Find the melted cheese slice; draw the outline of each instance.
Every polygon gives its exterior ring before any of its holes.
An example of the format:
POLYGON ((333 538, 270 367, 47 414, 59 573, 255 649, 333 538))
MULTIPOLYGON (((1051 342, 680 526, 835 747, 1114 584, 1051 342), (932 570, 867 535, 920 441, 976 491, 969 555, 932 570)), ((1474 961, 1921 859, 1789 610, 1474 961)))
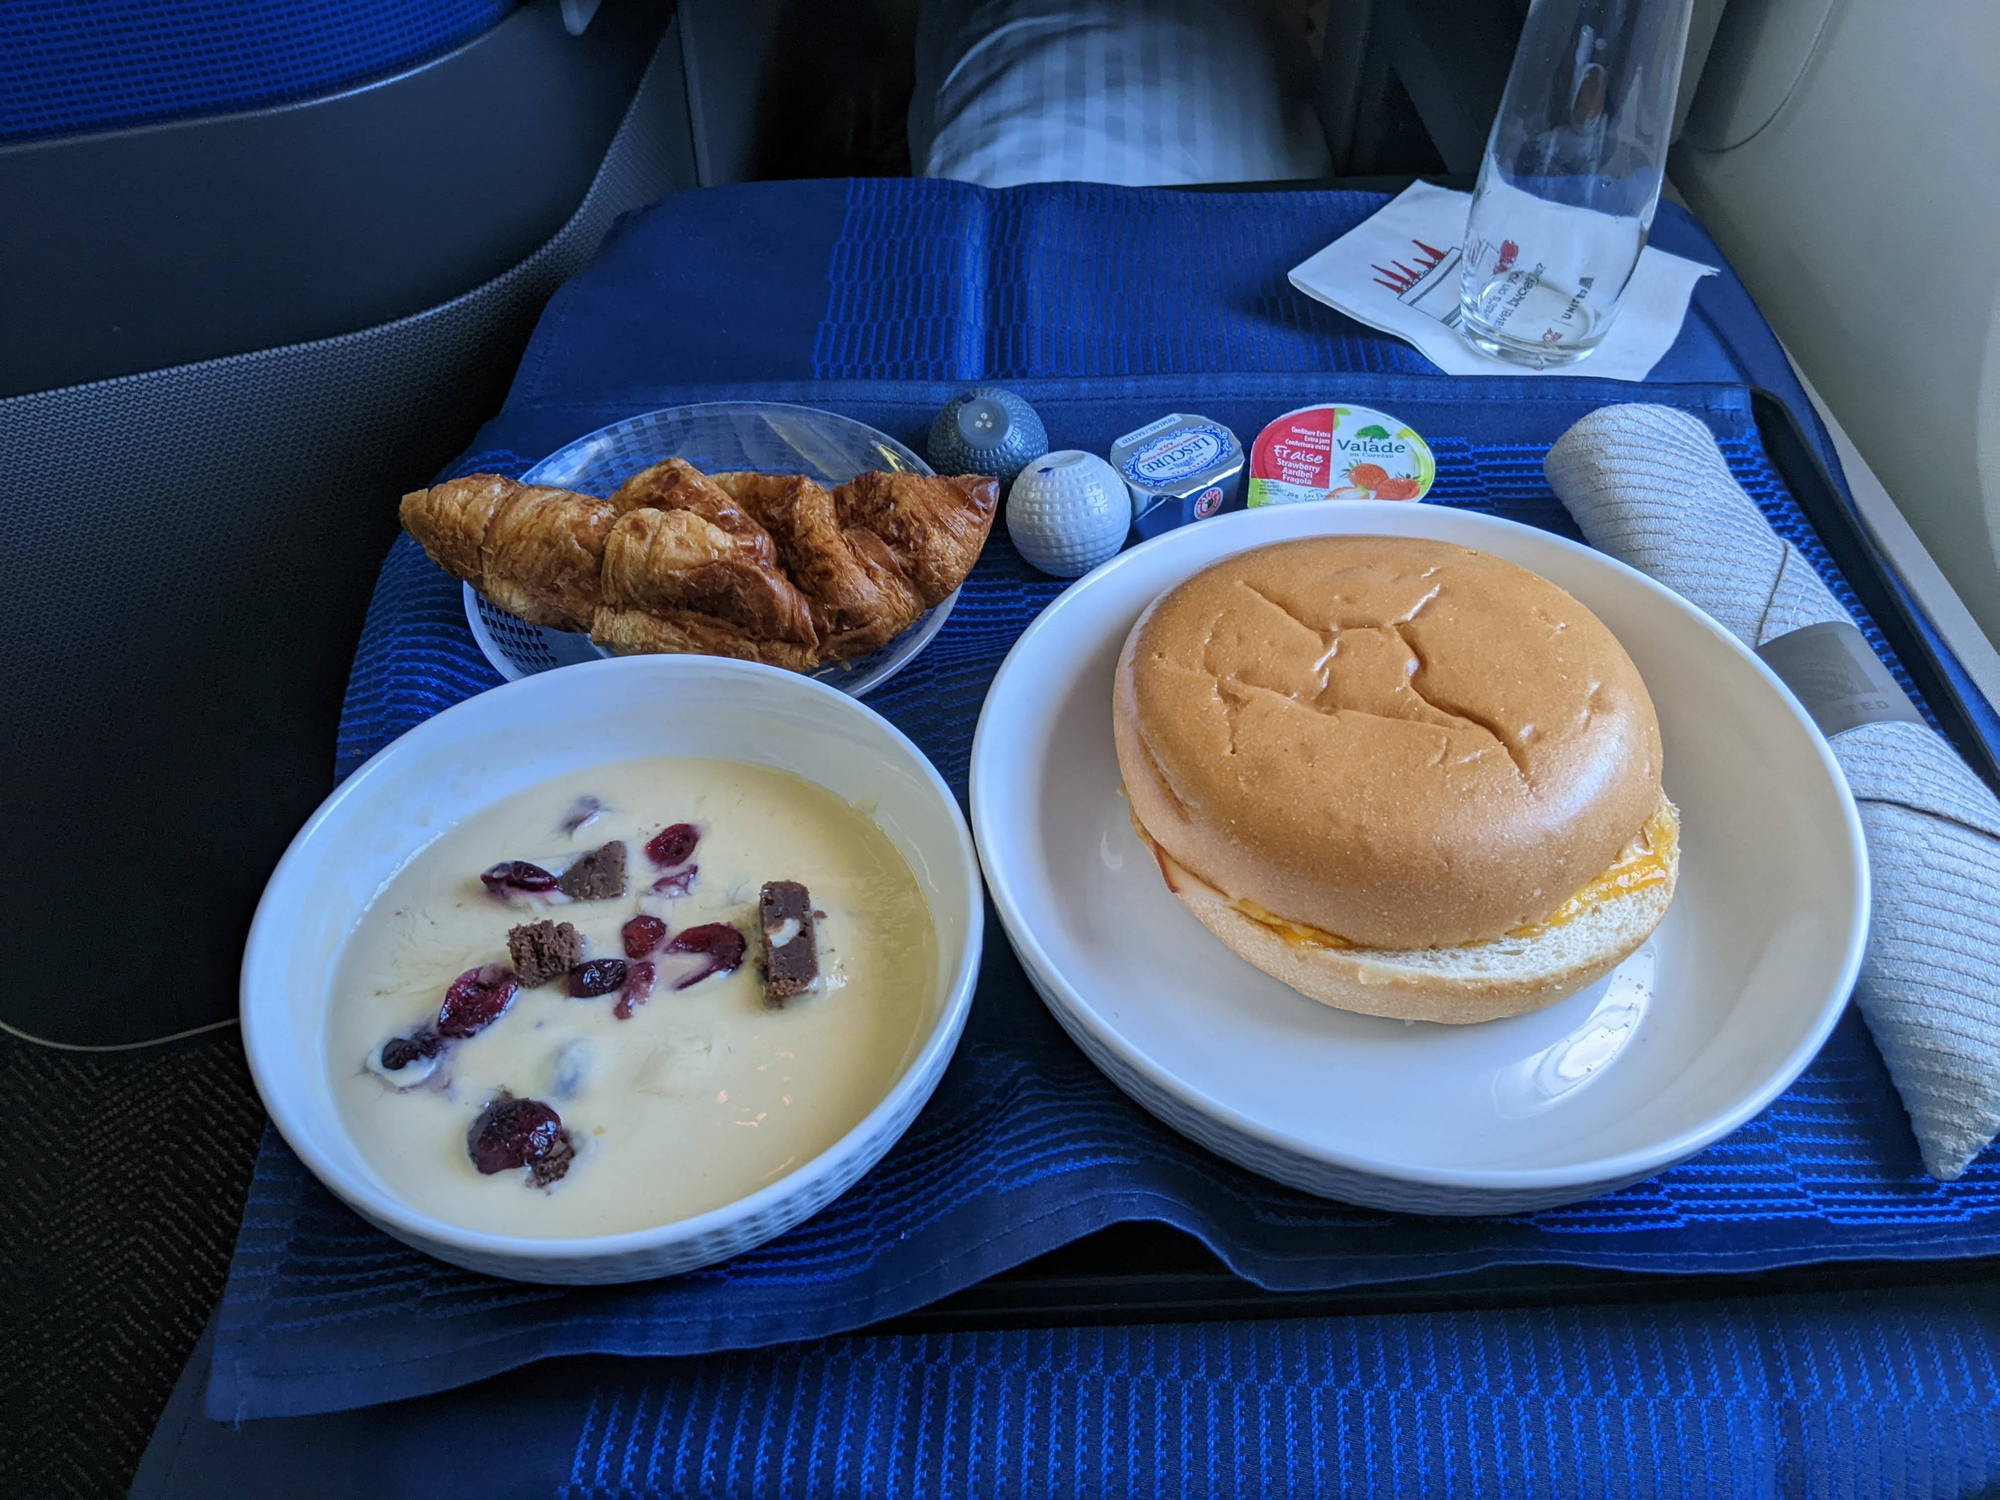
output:
POLYGON ((1656 812, 1611 866, 1587 884, 1542 921, 1509 931, 1509 937, 1532 938, 1564 925, 1607 901, 1666 882, 1671 878, 1677 830, 1676 822, 1664 813, 1656 812))
MULTIPOLYGON (((1664 812, 1656 812, 1608 868, 1589 882, 1541 921, 1511 930, 1505 935, 1512 938, 1535 938, 1571 922, 1603 903, 1670 880, 1676 840, 1676 822, 1664 812)), ((1278 916, 1249 898, 1234 898, 1229 904, 1241 915, 1273 931, 1290 944, 1345 950, 1362 946, 1336 934, 1278 916)), ((1181 865, 1141 828, 1138 833, 1151 849, 1169 889, 1177 892, 1188 885, 1210 886, 1181 865)))

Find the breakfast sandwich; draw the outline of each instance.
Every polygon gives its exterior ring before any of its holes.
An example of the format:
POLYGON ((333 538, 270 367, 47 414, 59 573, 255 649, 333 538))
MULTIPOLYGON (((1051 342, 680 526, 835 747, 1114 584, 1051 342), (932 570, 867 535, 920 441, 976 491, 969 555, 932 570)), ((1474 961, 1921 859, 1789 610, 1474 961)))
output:
POLYGON ((1114 742, 1134 821, 1174 895, 1219 939, 1255 966, 1328 1006, 1381 1016, 1464 1024, 1523 1013, 1574 993, 1610 971, 1643 944, 1665 915, 1678 876, 1678 813, 1662 792, 1660 725, 1638 669, 1606 626, 1564 590, 1521 567, 1464 546, 1395 537, 1327 537, 1281 543, 1225 559, 1160 596, 1133 627, 1118 663, 1114 692, 1114 742))

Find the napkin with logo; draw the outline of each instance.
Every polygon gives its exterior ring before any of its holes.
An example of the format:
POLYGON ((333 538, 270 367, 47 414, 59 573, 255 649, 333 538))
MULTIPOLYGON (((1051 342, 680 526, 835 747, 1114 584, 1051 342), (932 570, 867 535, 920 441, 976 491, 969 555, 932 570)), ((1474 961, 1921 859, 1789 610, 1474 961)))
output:
POLYGON ((1478 352, 1458 332, 1461 249, 1473 195, 1418 181, 1383 208, 1291 270, 1288 277, 1297 290, 1361 322, 1403 340, 1447 374, 1475 376, 1565 376, 1645 381, 1677 341, 1697 283, 1717 269, 1649 244, 1642 251, 1623 296, 1616 322, 1600 347, 1585 361, 1533 370, 1478 352))
POLYGON ((1658 405, 1626 404, 1603 407, 1576 422, 1552 448, 1544 465, 1552 487, 1593 545, 1657 578, 1703 609, 1763 655, 1808 702, 1855 794, 1868 845, 1874 894, 1874 926, 1855 996, 1914 1125, 1925 1164, 1938 1179, 1956 1178, 2000 1130, 2000 803, 1943 739, 1923 723, 1899 694, 1860 680, 1859 658, 1839 659, 1849 617, 1799 551, 1775 534, 1731 474, 1707 426, 1684 413, 1658 405))

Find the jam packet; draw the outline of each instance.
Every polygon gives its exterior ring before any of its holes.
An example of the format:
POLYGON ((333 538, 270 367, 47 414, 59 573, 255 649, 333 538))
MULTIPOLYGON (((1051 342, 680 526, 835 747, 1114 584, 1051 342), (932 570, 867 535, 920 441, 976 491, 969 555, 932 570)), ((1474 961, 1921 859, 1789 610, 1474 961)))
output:
POLYGON ((1253 508, 1310 501, 1349 499, 1420 500, 1430 490, 1436 474, 1435 458, 1421 436, 1395 416, 1367 407, 1326 404, 1297 409, 1272 421, 1255 440, 1250 457, 1248 506, 1253 508))

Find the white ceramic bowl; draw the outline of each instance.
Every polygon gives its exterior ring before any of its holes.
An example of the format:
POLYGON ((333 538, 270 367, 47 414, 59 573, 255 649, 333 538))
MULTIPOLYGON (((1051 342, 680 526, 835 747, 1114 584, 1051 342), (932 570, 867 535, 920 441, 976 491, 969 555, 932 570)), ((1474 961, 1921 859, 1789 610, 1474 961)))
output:
POLYGON ((1325 1196, 1398 1210, 1434 1213, 1511 1213, 1590 1197, 1655 1173, 1734 1130, 1775 1099, 1819 1049, 1847 1001, 1865 942, 1869 901, 1864 849, 1851 797, 1820 735, 1775 677, 1733 637, 1658 583, 1584 546, 1507 521, 1426 505, 1345 501, 1243 512, 1184 528, 1129 551, 1070 588, 1021 637, 998 674, 983 711, 970 764, 972 817, 995 906, 1030 978, 1066 1031, 1119 1086, 1175 1129, 1250 1170, 1325 1196), (1512 560, 1569 589, 1616 633, 1642 671, 1663 723, 1666 789, 1682 810, 1681 888, 1656 936, 1610 978, 1529 1016, 1459 1028, 1369 1018, 1324 1008, 1249 966, 1211 937, 1169 893, 1130 825, 1110 732, 1115 657, 1138 614, 1158 594, 1219 558, 1275 541, 1322 534, 1395 534, 1463 543, 1512 560))
POLYGON ((937 1084, 963 1030, 977 973, 984 915, 978 869, 963 817, 950 790, 917 747, 879 715, 833 687, 770 667, 713 658, 658 656, 591 662, 525 678, 463 701, 403 735, 348 778, 307 822, 277 866, 252 924, 242 974, 241 1019, 251 1071, 270 1115, 291 1148, 329 1189, 389 1234, 445 1261, 517 1280, 573 1283, 631 1281, 687 1271, 734 1255, 790 1228, 846 1190, 899 1139, 937 1084), (781 1179, 724 1207, 658 1227, 589 1239, 542 1239, 478 1232, 443 1223, 389 1188, 348 1138, 334 1096, 324 1047, 330 983, 342 945, 367 905, 416 850, 469 815, 562 773, 659 754, 744 760, 792 771, 864 806, 906 859, 931 904, 940 956, 926 1036, 887 1096, 837 1144, 781 1179))

